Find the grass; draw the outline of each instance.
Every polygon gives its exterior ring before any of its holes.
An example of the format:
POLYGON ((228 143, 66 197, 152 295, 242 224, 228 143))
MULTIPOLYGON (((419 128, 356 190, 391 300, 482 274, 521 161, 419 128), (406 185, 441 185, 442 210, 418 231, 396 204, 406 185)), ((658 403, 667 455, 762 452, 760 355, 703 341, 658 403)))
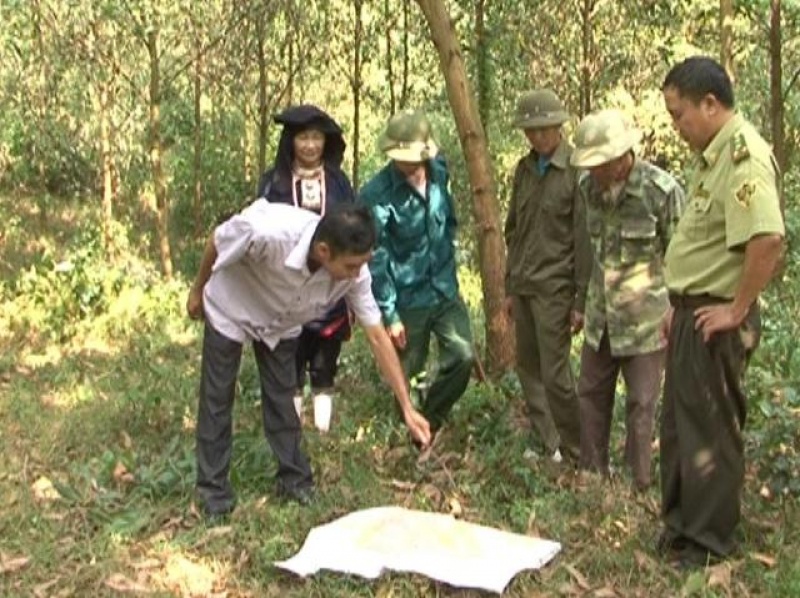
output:
MULTIPOLYGON (((633 495, 624 476, 602 484, 521 456, 529 440, 512 383, 471 386, 457 407, 433 458, 419 464, 360 337, 346 346, 332 433, 324 437, 307 428, 306 447, 314 468, 321 499, 309 509, 278 503, 271 493, 275 464, 263 439, 256 370, 249 352, 244 362, 236 407, 233 477, 240 504, 229 521, 213 526, 198 516, 193 504, 193 433, 201 329, 182 315, 186 283, 164 284, 153 278, 123 287, 87 317, 70 320, 67 340, 50 314, 66 300, 46 285, 30 287, 37 293, 21 295, 13 286, 21 271, 42 258, 33 249, 46 246, 53 253, 85 217, 69 218, 77 210, 68 206, 47 219, 22 212, 20 198, 0 197, 0 211, 13 223, 2 239, 7 277, 0 314, 0 505, 0 596, 116 596, 143 592, 153 596, 393 596, 482 596, 481 592, 460 590, 414 575, 387 573, 374 582, 324 571, 303 581, 271 565, 296 553, 311 528, 357 509, 389 504, 439 512, 459 511, 465 520, 561 541, 565 550, 541 572, 521 572, 505 590, 508 596, 800 596, 800 522, 795 498, 762 496, 757 459, 751 459, 745 495, 741 553, 728 563, 702 572, 678 573, 656 556, 652 546, 659 529, 657 488, 644 495, 633 495)), ((133 244, 130 252, 146 254, 133 244)))

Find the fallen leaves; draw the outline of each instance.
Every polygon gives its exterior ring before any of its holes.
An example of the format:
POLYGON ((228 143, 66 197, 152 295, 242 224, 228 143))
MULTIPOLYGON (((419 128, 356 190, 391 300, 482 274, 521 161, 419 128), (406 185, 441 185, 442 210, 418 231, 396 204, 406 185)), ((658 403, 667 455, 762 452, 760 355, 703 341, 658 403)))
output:
POLYGON ((58 492, 49 478, 42 476, 33 483, 31 488, 35 502, 49 502, 57 500, 61 498, 60 492, 58 492))
POLYGON ((0 552, 0 574, 7 574, 19 571, 27 567, 30 562, 30 558, 25 556, 13 557, 9 558, 0 552))
POLYGON ((150 591, 148 587, 136 581, 132 580, 124 575, 116 572, 104 581, 104 585, 115 592, 126 593, 149 593, 150 591))
POLYGON ((38 585, 33 588, 33 593, 36 598, 49 598, 53 596, 51 589, 59 583, 60 579, 61 578, 57 578, 38 585))
POLYGON ((130 473, 125 465, 119 460, 116 464, 112 474, 113 478, 117 483, 124 484, 132 484, 135 480, 134 476, 130 473))
POLYGON ((718 588, 724 591, 726 595, 730 595, 731 579, 731 565, 728 563, 722 563, 708 568, 708 577, 707 586, 710 588, 718 588))
POLYGON ((463 514, 463 509, 459 500, 455 497, 451 497, 448 501, 448 510, 450 514, 457 518, 463 514))
POLYGON ((768 555, 761 553, 750 553, 750 557, 754 560, 760 563, 766 567, 770 569, 774 568, 777 564, 777 559, 768 555))
POLYGON ((571 565, 565 563, 564 567, 570 575, 575 581, 581 589, 588 592, 591 588, 591 586, 586 578, 578 569, 571 565))

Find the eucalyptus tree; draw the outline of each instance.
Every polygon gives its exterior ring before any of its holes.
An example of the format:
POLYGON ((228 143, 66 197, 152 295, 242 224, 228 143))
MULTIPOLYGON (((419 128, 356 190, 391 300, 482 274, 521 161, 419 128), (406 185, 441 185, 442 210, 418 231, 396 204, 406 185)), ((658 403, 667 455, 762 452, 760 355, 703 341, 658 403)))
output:
POLYGON ((510 366, 513 360, 513 346, 511 342, 510 322, 503 308, 505 269, 505 252, 493 172, 484 130, 482 126, 477 104, 462 56, 459 40, 445 4, 440 0, 417 0, 429 26, 432 40, 437 49, 441 67, 468 169, 478 241, 478 253, 483 292, 483 302, 485 314, 488 361, 491 372, 497 375, 510 366))

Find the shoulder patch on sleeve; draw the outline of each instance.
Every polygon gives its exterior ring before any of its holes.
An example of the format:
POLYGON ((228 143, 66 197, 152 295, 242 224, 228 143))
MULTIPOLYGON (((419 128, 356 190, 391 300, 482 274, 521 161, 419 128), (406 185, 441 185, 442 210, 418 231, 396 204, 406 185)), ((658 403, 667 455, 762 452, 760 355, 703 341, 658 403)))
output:
POLYGON ((750 153, 744 133, 738 132, 732 136, 730 143, 733 164, 737 164, 749 158, 750 157, 750 153))
POLYGON ((742 208, 746 209, 750 208, 751 200, 756 190, 756 185, 751 182, 744 182, 736 192, 735 195, 736 200, 742 208))

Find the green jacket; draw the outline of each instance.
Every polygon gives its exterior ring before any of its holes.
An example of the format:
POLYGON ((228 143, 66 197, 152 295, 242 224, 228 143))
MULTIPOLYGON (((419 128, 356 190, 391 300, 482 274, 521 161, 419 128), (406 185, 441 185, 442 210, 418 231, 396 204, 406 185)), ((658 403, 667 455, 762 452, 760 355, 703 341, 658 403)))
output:
POLYGON ((586 288, 591 266, 591 249, 586 231, 584 205, 577 190, 578 172, 569 164, 572 147, 563 139, 542 175, 538 169, 538 155, 532 151, 518 162, 514 175, 512 191, 505 227, 505 238, 508 250, 506 281, 506 294, 511 295, 528 295, 536 292, 552 294, 566 291, 574 300, 574 309, 582 313, 586 295, 586 288))
POLYGON ((636 159, 629 178, 615 200, 604 198, 588 173, 580 180, 579 188, 587 207, 587 225, 592 242, 594 263, 588 293, 585 316, 585 341, 597 351, 604 331, 607 327, 612 356, 625 356, 648 353, 663 348, 665 344, 660 337, 660 324, 668 305, 668 293, 665 283, 663 260, 668 245, 684 207, 684 191, 672 176, 648 162, 636 159))
POLYGON ((371 210, 377 226, 377 247, 370 263, 373 293, 382 312, 385 324, 389 325, 401 321, 398 310, 418 308, 430 308, 445 300, 458 298, 458 283, 456 274, 455 247, 456 218, 448 186, 449 177, 444 160, 437 158, 428 161, 428 183, 425 197, 409 184, 390 161, 360 190, 360 198, 371 210))

